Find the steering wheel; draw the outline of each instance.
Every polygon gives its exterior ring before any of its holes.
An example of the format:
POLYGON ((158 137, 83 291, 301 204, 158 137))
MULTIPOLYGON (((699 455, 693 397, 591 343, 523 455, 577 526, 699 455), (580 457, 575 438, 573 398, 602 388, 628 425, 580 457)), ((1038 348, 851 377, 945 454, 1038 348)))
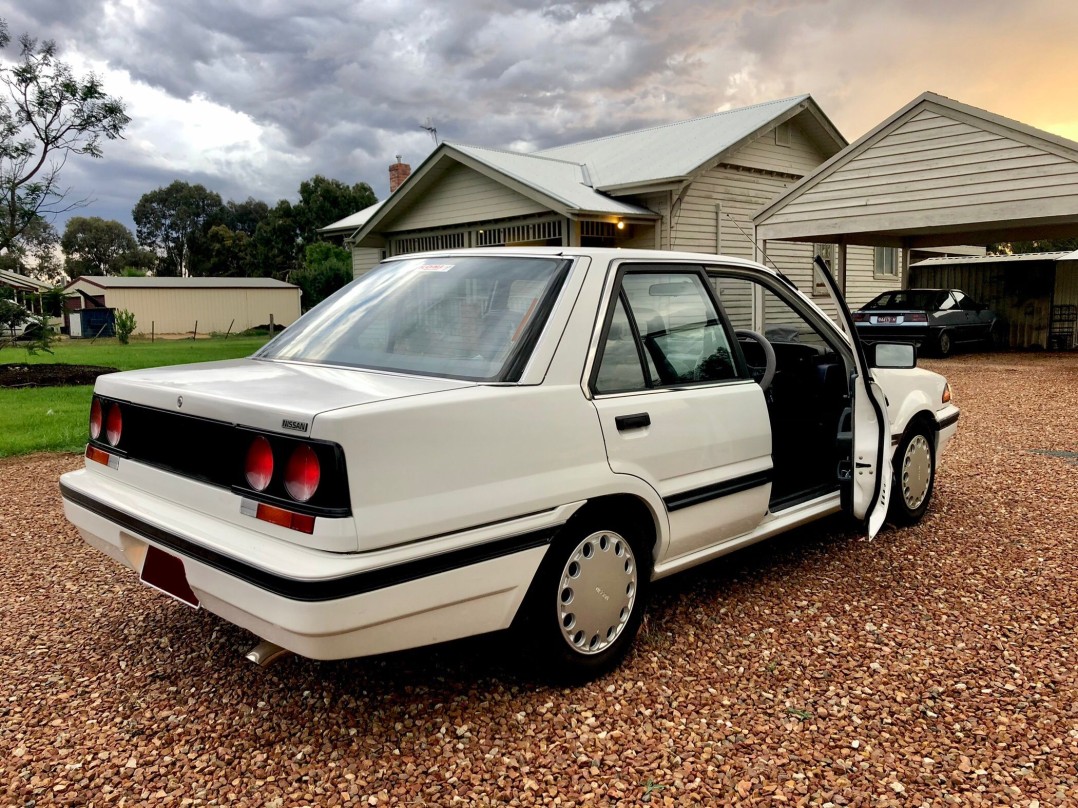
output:
POLYGON ((749 365, 754 377, 763 391, 767 391, 773 380, 776 370, 777 364, 775 352, 771 344, 764 336, 757 332, 745 329, 739 329, 734 332, 737 337, 751 340, 757 343, 765 355, 765 368, 749 365), (762 370, 762 375, 758 375, 762 370))

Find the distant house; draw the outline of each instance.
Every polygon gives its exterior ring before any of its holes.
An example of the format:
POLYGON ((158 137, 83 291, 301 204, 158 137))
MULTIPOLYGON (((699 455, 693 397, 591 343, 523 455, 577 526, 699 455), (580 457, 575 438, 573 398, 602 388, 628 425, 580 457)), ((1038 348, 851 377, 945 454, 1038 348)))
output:
MULTIPOLYGON (((751 215, 845 147, 847 143, 810 95, 804 95, 525 154, 449 143, 442 143, 413 173, 400 161, 391 168, 391 194, 386 200, 322 229, 326 236, 344 237, 352 251, 355 276, 360 276, 385 257, 420 251, 488 246, 555 245, 669 249, 755 257, 751 215)), ((811 285, 813 245, 792 244, 773 250, 769 258, 800 285, 811 285)), ((871 276, 873 254, 870 248, 859 257, 871 276)))
POLYGON ((126 309, 136 316, 138 333, 179 334, 194 332, 203 333, 230 331, 234 333, 271 322, 280 326, 289 325, 300 316, 300 290, 297 286, 268 278, 79 276, 65 287, 65 325, 73 337, 94 335, 83 332, 83 323, 92 309, 126 309))
POLYGON ((6 287, 13 290, 11 294, 15 301, 19 303, 32 312, 39 313, 41 309, 39 295, 53 287, 50 284, 22 274, 6 270, 0 270, 0 286, 6 287))

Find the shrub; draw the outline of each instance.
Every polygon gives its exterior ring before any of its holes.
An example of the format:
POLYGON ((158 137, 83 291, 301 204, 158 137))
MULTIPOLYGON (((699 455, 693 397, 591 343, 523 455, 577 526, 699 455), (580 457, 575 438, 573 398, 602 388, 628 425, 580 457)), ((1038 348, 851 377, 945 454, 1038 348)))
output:
POLYGON ((129 339, 137 324, 135 315, 126 309, 116 310, 114 317, 114 327, 115 333, 120 343, 125 345, 129 343, 129 339))
POLYGON ((34 315, 29 318, 30 322, 23 337, 29 335, 30 339, 25 345, 28 354, 32 356, 41 351, 52 354, 52 346, 56 339, 56 331, 51 324, 48 315, 34 315))

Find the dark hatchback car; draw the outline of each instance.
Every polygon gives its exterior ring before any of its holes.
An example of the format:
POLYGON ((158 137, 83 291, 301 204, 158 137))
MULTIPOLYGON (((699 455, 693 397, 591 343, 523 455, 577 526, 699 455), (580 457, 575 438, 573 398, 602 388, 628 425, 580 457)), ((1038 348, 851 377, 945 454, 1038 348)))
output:
POLYGON ((936 289, 891 290, 878 296, 855 312, 853 316, 859 335, 866 341, 902 341, 911 342, 944 356, 949 355, 958 343, 974 343, 990 346, 1000 345, 1003 337, 1002 325, 995 313, 985 305, 975 301, 960 290, 936 289))

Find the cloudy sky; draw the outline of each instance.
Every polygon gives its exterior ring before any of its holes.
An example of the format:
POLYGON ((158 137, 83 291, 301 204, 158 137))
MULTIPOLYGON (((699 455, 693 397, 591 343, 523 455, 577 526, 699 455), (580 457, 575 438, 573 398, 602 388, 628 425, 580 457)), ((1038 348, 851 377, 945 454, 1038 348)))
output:
POLYGON ((110 94, 123 98, 132 119, 123 140, 105 143, 103 160, 74 159, 64 168, 71 195, 94 200, 81 214, 117 219, 131 226, 130 210, 142 194, 177 179, 202 183, 227 199, 295 200, 300 182, 318 172, 348 182, 367 181, 381 198, 387 194, 387 168, 397 154, 416 167, 435 145, 421 126, 429 118, 443 141, 529 150, 809 92, 851 142, 926 89, 1078 140, 1078 60, 1073 57, 1078 5, 1054 0, 950 0, 939 2, 869 0, 613 0, 609 2, 514 0, 357 0, 338 2, 282 0, 35 0, 0 7, 12 33, 54 39, 64 59, 81 71, 96 71, 110 94))

